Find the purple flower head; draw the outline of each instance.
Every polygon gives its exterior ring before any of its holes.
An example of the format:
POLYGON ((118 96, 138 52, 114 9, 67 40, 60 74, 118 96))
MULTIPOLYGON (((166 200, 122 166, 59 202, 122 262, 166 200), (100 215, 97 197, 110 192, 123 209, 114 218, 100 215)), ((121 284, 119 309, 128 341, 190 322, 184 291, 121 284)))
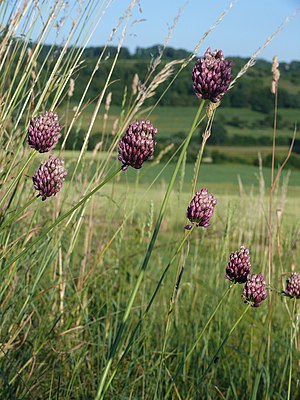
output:
POLYGON ((34 173, 33 178, 34 188, 39 191, 39 195, 42 196, 43 202, 48 197, 55 196, 61 189, 66 177, 67 173, 64 167, 64 161, 50 154, 49 160, 41 163, 37 171, 34 173))
POLYGON ((208 48, 203 58, 199 58, 194 66, 192 71, 193 87, 195 93, 199 99, 207 99, 214 103, 219 102, 228 90, 232 77, 232 73, 231 69, 233 62, 225 59, 221 50, 211 52, 211 48, 208 48))
POLYGON ((261 273, 257 274, 255 274, 249 273, 243 290, 242 297, 245 303, 249 303, 254 307, 258 307, 261 305, 262 301, 266 299, 267 298, 266 287, 265 281, 263 276, 261 273))
POLYGON ((286 289, 284 292, 284 294, 290 297, 295 297, 296 299, 300 299, 300 273, 294 272, 292 272, 292 275, 287 279, 286 284, 286 289))
POLYGON ((226 267, 226 273, 225 278, 235 283, 244 283, 247 281, 247 277, 250 272, 251 266, 250 258, 249 249, 242 245, 239 251, 233 252, 230 254, 230 258, 228 263, 226 267))
MULTIPOLYGON (((213 214, 215 205, 216 205, 217 201, 212 194, 208 194, 208 190, 204 187, 201 191, 197 191, 196 194, 190 203, 189 207, 187 209, 186 215, 192 224, 196 223, 196 226, 207 227, 210 225, 210 220, 213 214)), ((191 229, 192 225, 187 225, 184 229, 191 229)))
POLYGON ((43 114, 36 117, 30 119, 30 124, 28 130, 28 144, 33 148, 41 153, 48 152, 57 142, 59 138, 62 127, 59 122, 58 114, 52 111, 48 111, 43 114))
POLYGON ((153 127, 153 126, 149 120, 143 121, 142 119, 139 123, 137 119, 133 124, 130 124, 126 131, 125 135, 121 138, 118 149, 118 158, 123 164, 122 170, 124 171, 130 166, 136 169, 141 168, 143 163, 154 155, 154 148, 156 143, 153 139, 157 132, 157 129, 153 127))

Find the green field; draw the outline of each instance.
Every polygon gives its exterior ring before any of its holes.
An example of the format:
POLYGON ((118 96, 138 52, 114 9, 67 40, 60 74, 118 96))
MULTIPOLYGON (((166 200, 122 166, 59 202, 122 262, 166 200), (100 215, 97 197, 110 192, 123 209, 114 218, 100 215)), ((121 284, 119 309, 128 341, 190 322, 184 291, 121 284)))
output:
MULTIPOLYGON (((179 133, 186 133, 188 130, 196 112, 196 108, 190 107, 171 107, 167 106, 163 107, 158 106, 152 111, 150 107, 145 110, 140 111, 136 118, 149 118, 154 125, 158 128, 160 137, 170 137, 179 133)), ((247 108, 226 108, 221 105, 216 115, 225 119, 225 126, 228 130, 229 136, 236 134, 241 135, 266 136, 270 136, 270 146, 272 143, 273 128, 271 123, 269 127, 261 128, 238 128, 228 125, 228 121, 231 121, 233 117, 238 117, 248 123, 253 124, 261 119, 265 118, 266 115, 247 108)), ((299 121, 300 115, 299 110, 295 109, 283 109, 278 111, 291 126, 299 121)), ((93 108, 90 104, 79 118, 77 126, 85 131, 87 130, 92 117, 93 108)), ((108 119, 106 133, 110 133, 114 122, 120 116, 121 107, 112 106, 108 114, 108 119)), ((102 133, 103 121, 103 107, 101 112, 97 115, 96 122, 92 130, 92 134, 98 134, 102 133)), ((291 138, 293 133, 293 128, 284 128, 277 131, 277 135, 291 138)), ((65 114, 65 108, 61 108, 61 114, 65 114)), ((69 116, 69 121, 74 112, 70 111, 69 116)))
MULTIPOLYGON (((240 184, 247 187, 259 187, 259 167, 249 165, 235 164, 217 164, 205 163, 204 159, 204 163, 201 167, 199 179, 199 185, 203 186, 210 185, 217 186, 229 193, 232 189, 239 190, 240 184)), ((157 182, 168 182, 175 166, 174 164, 165 165, 164 163, 155 164, 154 162, 147 162, 141 171, 130 169, 121 175, 122 179, 126 179, 129 183, 133 183, 138 179, 141 185, 146 186, 150 184, 155 178, 157 182)), ((290 170, 288 165, 281 174, 280 185, 286 177, 288 180, 288 184, 291 190, 295 191, 300 190, 300 170, 290 170)), ((95 172, 97 160, 105 159, 107 153, 101 153, 97 156, 96 160, 92 158, 92 154, 89 152, 84 155, 83 170, 87 177, 92 177, 95 172)), ((77 161, 79 153, 75 151, 64 151, 64 158, 69 171, 67 181, 72 176, 72 172, 77 161)), ((184 171, 184 182, 188 187, 193 178, 194 168, 194 164, 186 164, 184 171)), ((262 174, 266 187, 270 185, 271 168, 262 168, 262 174)), ((38 156, 30 171, 34 171, 43 156, 38 156)), ((234 152, 236 148, 231 148, 227 150, 234 152)), ((254 151, 251 147, 248 152, 254 151)), ((114 158, 117 163, 116 154, 114 158)), ((82 171, 80 166, 79 171, 82 171)))

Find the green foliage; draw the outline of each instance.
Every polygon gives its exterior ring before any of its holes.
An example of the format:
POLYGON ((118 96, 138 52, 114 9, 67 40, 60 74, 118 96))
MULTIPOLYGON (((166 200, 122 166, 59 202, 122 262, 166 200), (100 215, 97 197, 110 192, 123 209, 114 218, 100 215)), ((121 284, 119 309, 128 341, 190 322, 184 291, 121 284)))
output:
MULTIPOLYGON (((296 243, 299 235, 299 171, 282 172, 271 201, 265 194, 266 183, 271 181, 271 170, 248 165, 260 146, 272 143, 272 112, 268 84, 270 64, 261 60, 225 97, 212 125, 212 134, 204 151, 202 137, 207 121, 191 88, 190 66, 184 69, 161 101, 162 107, 151 108, 170 82, 161 80, 155 95, 141 105, 131 93, 133 75, 138 72, 142 84, 147 74, 149 84, 168 61, 189 55, 186 51, 167 48, 158 69, 149 69, 149 55, 158 55, 157 46, 146 49, 138 48, 133 55, 124 47, 116 66, 111 61, 118 54, 115 47, 107 48, 84 99, 80 102, 103 48, 86 48, 83 53, 84 63, 81 63, 80 48, 70 47, 62 54, 62 47, 26 42, 38 20, 29 19, 17 8, 9 29, 2 29, 0 39, 0 131, 1 145, 0 168, 0 311, 1 317, 0 350, 0 399, 53 399, 76 400, 101 398, 114 399, 230 398, 243 399, 254 398, 257 387, 262 398, 283 398, 298 399, 297 376, 298 361, 296 351, 297 320, 291 300, 281 296, 285 274, 291 270, 300 256, 296 243), (53 152, 65 157, 68 175, 61 192, 43 202, 35 193, 31 177, 46 155, 30 151, 25 137, 30 117, 49 107, 58 110, 63 128, 62 137, 53 152), (228 255, 243 243, 250 248, 253 271, 268 274, 267 254, 271 254, 271 287, 274 298, 258 309, 251 309, 233 333, 232 328, 246 310, 241 298, 242 286, 236 285, 229 291, 224 276, 228 255), (143 165, 142 169, 121 172, 117 154, 118 141, 130 122, 136 118, 148 118, 149 112, 152 121, 159 129, 154 160, 143 165), (194 191, 206 186, 218 201, 209 229, 196 228, 186 233, 186 210, 194 191), (277 210, 276 229, 272 224, 275 213, 267 220, 267 204, 277 210), (24 30, 19 41, 10 35, 15 24, 24 30), (75 78, 75 93, 68 94, 71 76, 75 78), (269 356, 263 351, 270 332, 271 338, 269 356), (215 360, 214 355, 225 337, 227 342, 215 360), (111 89, 113 105, 104 100, 111 89)), ((290 129, 297 112, 297 87, 286 85, 297 79, 300 63, 294 62, 284 67, 282 82, 288 91, 278 98, 285 106, 278 115, 278 143, 290 142, 290 129)), ((80 18, 88 28, 99 2, 91 0, 81 11, 80 18)), ((57 14, 52 12, 43 28, 46 38, 50 26, 58 26, 57 14)), ((28 2, 32 15, 39 15, 46 2, 28 2)), ((287 148, 276 150, 276 164, 283 161, 287 148)), ((266 146, 261 157, 267 165, 270 161, 270 148, 266 146)), ((235 58, 234 74, 244 65, 245 59, 235 58)), ((1 21, 5 21, 6 2, 0 5, 1 21)), ((290 165, 299 166, 299 155, 292 155, 290 165)))
MULTIPOLYGON (((294 154, 292 154, 289 159, 289 168, 294 169, 300 169, 300 155, 294 154)), ((263 158, 263 165, 270 168, 272 165, 272 154, 270 153, 263 158)), ((285 158, 286 157, 280 156, 282 157, 276 157, 275 162, 280 165, 284 162, 285 158)), ((258 165, 258 162, 255 162, 255 165, 258 165)))
MULTIPOLYGON (((229 107, 248 107, 256 111, 267 113, 273 109, 273 99, 269 89, 271 84, 271 63, 263 60, 258 60, 254 68, 248 71, 243 80, 239 80, 235 86, 224 98, 223 105, 229 107)), ((109 89, 113 92, 114 103, 120 105, 122 101, 123 93, 125 87, 131 88, 133 78, 136 72, 142 83, 149 69, 149 59, 157 57, 160 51, 160 45, 147 48, 138 47, 132 55, 126 47, 121 49, 119 60, 113 75, 114 82, 109 89)), ((96 74, 92 85, 88 92, 88 97, 95 99, 99 94, 99 88, 103 87, 117 49, 116 47, 110 46, 105 49, 101 47, 93 47, 85 49, 83 56, 85 62, 79 73, 75 75, 76 82, 73 100, 78 101, 82 89, 86 84, 99 56, 105 50, 104 54, 107 59, 101 62, 99 70, 96 74)), ((284 72, 281 77, 278 107, 299 108, 300 102, 300 84, 294 82, 300 69, 297 61, 280 67, 284 72), (295 86, 292 94, 285 87, 289 82, 295 86), (294 93, 296 88, 298 93, 294 93)), ((180 77, 173 84, 172 89, 165 95, 160 104, 166 106, 191 106, 197 104, 197 100, 193 93, 191 77, 191 71, 192 65, 181 72, 180 77)), ((185 50, 168 47, 163 54, 160 69, 169 61, 188 57, 190 53, 185 50)), ((51 49, 50 46, 44 46, 39 59, 41 64, 49 52, 54 56, 49 58, 49 69, 61 51, 59 47, 51 49)), ((247 61, 246 59, 233 57, 234 65, 233 72, 235 75, 247 61)), ((165 85, 158 88, 152 102, 157 100, 165 90, 165 85)))

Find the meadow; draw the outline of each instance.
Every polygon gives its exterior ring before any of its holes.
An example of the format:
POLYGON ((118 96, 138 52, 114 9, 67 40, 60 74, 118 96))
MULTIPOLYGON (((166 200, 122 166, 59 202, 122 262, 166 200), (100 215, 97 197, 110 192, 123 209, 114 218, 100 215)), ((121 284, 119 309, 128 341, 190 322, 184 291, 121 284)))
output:
MULTIPOLYGON (((0 271, 0 399, 96 400, 109 399, 279 399, 297 400, 299 393, 299 291, 300 229, 299 220, 300 170, 289 166, 298 110, 290 108, 278 109, 290 124, 273 128, 278 87, 274 94, 274 113, 270 126, 258 127, 263 113, 244 108, 222 107, 222 96, 226 97, 226 84, 219 103, 214 102, 210 96, 198 101, 197 107, 173 107, 148 104, 158 86, 172 78, 181 79, 167 62, 162 71, 154 69, 161 59, 149 60, 151 68, 141 84, 130 87, 121 106, 115 104, 109 93, 111 73, 95 99, 86 98, 87 86, 82 88, 80 102, 72 102, 74 79, 80 74, 82 50, 86 43, 81 29, 70 28, 69 38, 75 35, 73 47, 66 40, 59 55, 45 45, 44 35, 51 26, 56 29, 60 14, 50 13, 46 24, 40 25, 41 10, 35 2, 23 1, 24 13, 19 13, 15 3, 8 14, 8 4, 0 3, 1 22, 0 49, 0 271), (251 136, 268 138, 266 145, 210 144, 216 134, 218 118, 221 137, 220 123, 227 131, 227 138, 251 136), (236 257, 247 273, 243 281, 225 278, 231 258, 236 257), (249 293, 249 272, 241 255, 243 246, 250 250, 251 270, 255 278, 255 295, 249 293), (33 26, 42 31, 34 45, 24 39, 31 35, 33 27, 27 24, 26 13, 31 15, 33 26), (135 131, 134 121, 149 118, 152 124, 135 131), (227 162, 216 163, 213 150, 228 155, 227 162), (138 148, 142 153, 142 165, 132 156, 138 148), (288 290, 287 280, 295 277, 292 295, 288 290), (272 154, 272 168, 264 164, 264 157, 272 154), (37 69, 37 61, 44 50, 44 62, 37 69), (262 289, 268 297, 257 303, 262 289), (202 201, 194 194, 204 188, 202 201), (277 147, 275 137, 286 141, 277 147), (130 129, 136 141, 131 142, 128 137, 130 129), (246 127, 232 126, 233 119, 240 124, 246 127), (206 213, 199 218, 198 207, 206 213), (48 110, 54 110, 58 116, 49 115, 48 110), (139 147, 146 137, 148 141, 144 147, 139 147), (48 59, 56 60, 49 68, 48 59)), ((94 0, 87 0, 78 20, 92 30, 91 21, 99 4, 94 0)), ((197 59, 191 54, 178 62, 179 67, 191 69, 197 59)), ((125 29, 130 22, 130 11, 139 4, 133 0, 121 21, 125 29)), ((90 75, 91 83, 106 54, 105 48, 90 75)), ((118 62, 118 51, 112 60, 118 62)))

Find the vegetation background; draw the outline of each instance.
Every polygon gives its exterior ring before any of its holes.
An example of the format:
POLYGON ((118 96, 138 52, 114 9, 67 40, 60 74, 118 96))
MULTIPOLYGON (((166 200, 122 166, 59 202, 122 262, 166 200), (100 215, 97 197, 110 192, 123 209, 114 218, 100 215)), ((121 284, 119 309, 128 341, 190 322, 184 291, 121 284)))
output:
MULTIPOLYGON (((203 123, 194 129, 193 121, 200 103, 192 91, 191 70, 195 60, 193 53, 164 45, 138 49, 132 54, 123 44, 132 9, 140 4, 133 0, 112 31, 112 35, 119 34, 117 46, 88 47, 88 35, 92 34, 94 17, 104 15, 110 1, 85 0, 63 43, 47 45, 47 31, 60 28, 63 1, 0 1, 0 219, 0 307, 1 319, 0 342, 0 398, 8 399, 299 399, 299 301, 281 295, 291 271, 299 271, 299 224, 300 166, 299 141, 290 149, 300 109, 300 61, 281 63, 278 97, 271 93, 271 63, 254 57, 250 68, 247 59, 234 57, 233 77, 246 67, 246 72, 225 96, 211 120, 203 109, 203 123), (64 157, 68 174, 62 192, 44 202, 36 198, 32 183, 32 174, 48 155, 31 152, 26 140, 30 118, 49 109, 56 109, 63 127, 62 136, 52 153, 64 157), (118 144, 130 121, 148 117, 158 130, 155 156, 139 170, 130 169, 112 176, 121 167, 116 155, 118 144), (241 298, 242 286, 232 286, 223 278, 230 253, 239 249, 243 243, 250 249, 253 272, 262 272, 268 281, 268 300, 258 309, 247 309, 241 298), (184 232, 187 207, 196 190, 206 186, 218 201, 209 229, 195 228, 188 237, 184 232), (201 161, 201 141, 208 122, 213 124, 201 161), (31 41, 33 29, 37 31, 37 40, 31 41), (192 139, 185 153, 188 136, 192 139), (87 34, 83 33, 82 26, 89 28, 87 34)), ((234 9, 234 1, 212 26, 212 32, 234 9)), ((203 42, 204 33, 195 49, 198 55, 206 51, 203 42)))

